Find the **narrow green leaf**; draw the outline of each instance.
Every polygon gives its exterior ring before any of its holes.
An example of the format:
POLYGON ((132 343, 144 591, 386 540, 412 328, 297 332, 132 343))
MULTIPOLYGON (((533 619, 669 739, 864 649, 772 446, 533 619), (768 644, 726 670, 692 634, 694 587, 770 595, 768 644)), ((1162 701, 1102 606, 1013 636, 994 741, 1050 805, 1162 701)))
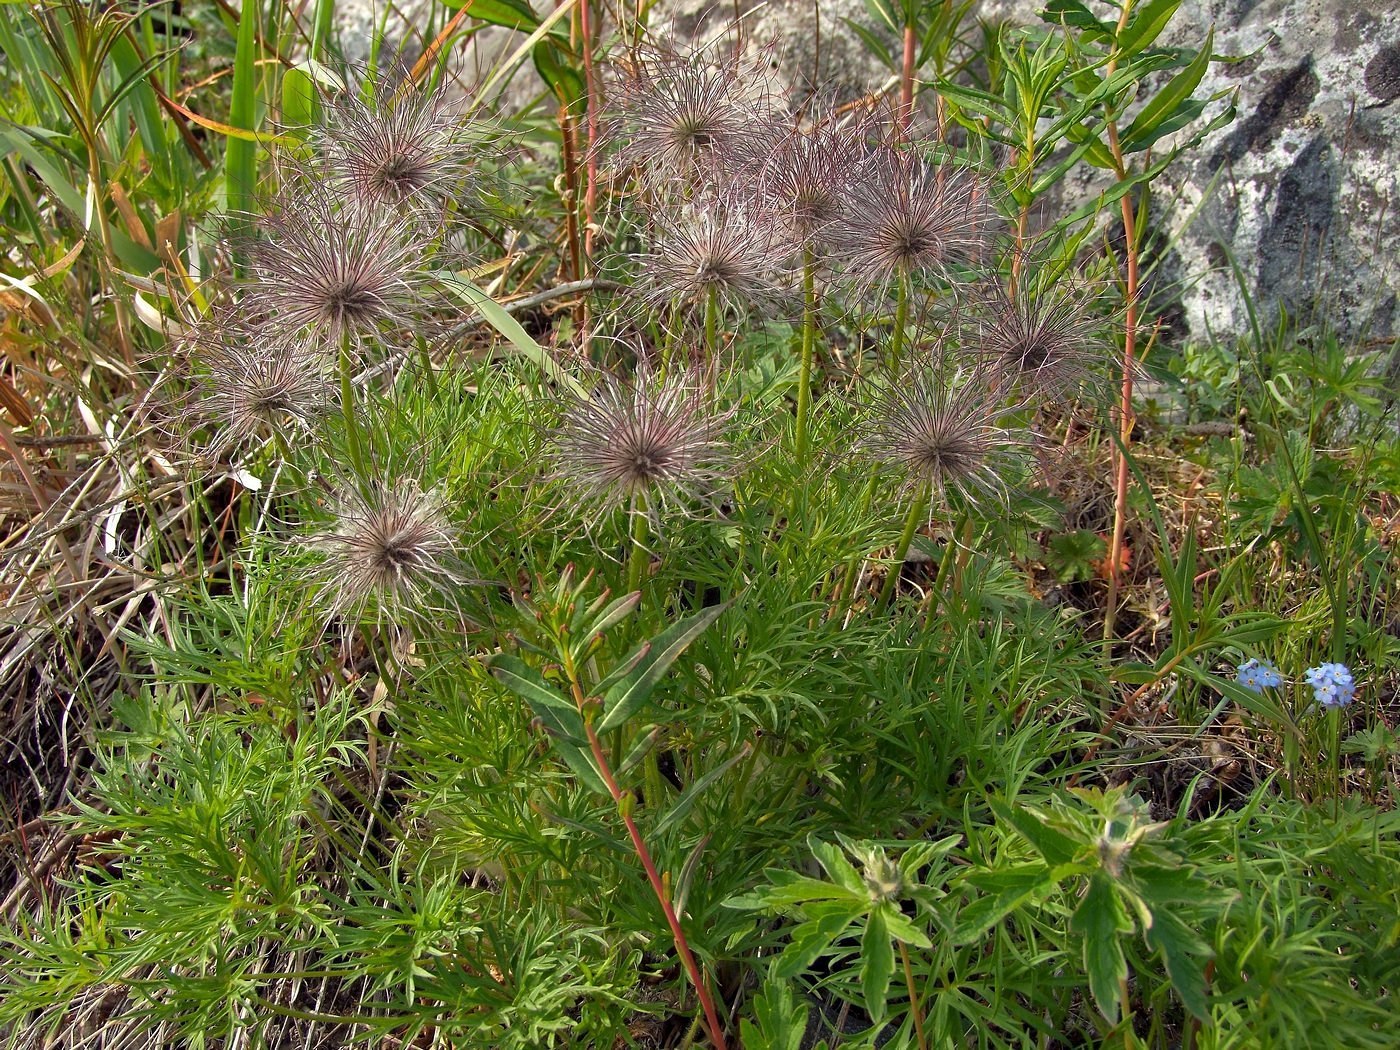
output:
POLYGON ((1135 10, 1129 22, 1117 39, 1118 51, 1125 56, 1131 56, 1151 45, 1166 27, 1180 5, 1181 0, 1150 0, 1135 10))
POLYGON ((490 668, 492 675, 512 692, 523 699, 553 734, 576 743, 585 742, 586 734, 582 718, 577 708, 541 679, 535 671, 517 657, 501 654, 491 659, 490 668))
POLYGON ((848 18, 841 19, 847 25, 848 29, 859 37, 867 50, 886 68, 894 71, 899 69, 899 64, 883 40, 868 28, 848 18))
POLYGON ((468 15, 491 24, 529 32, 539 27, 540 21, 531 6, 524 0, 443 0, 444 6, 452 10, 457 10, 465 7, 468 15))
MULTIPOLYGON (((232 82, 229 124, 233 127, 250 132, 256 131, 256 105, 258 66, 258 44, 257 29, 261 22, 263 6, 261 0, 246 0, 239 13, 232 82)), ((249 213, 253 210, 256 188, 256 143, 239 138, 229 138, 225 158, 225 186, 229 212, 237 214, 249 213)))
POLYGON ((663 726, 648 726, 641 731, 627 753, 617 771, 619 782, 640 765, 642 761, 653 749, 665 731, 663 726))
POLYGON ((703 792, 713 784, 725 773, 750 753, 751 747, 746 744, 733 755, 688 785, 676 801, 654 825, 654 834, 662 835, 684 820, 703 792))
POLYGON ((1113 39, 1113 30, 1111 26, 1097 18, 1081 0, 1048 0, 1039 15, 1042 20, 1057 25, 1066 25, 1083 31, 1087 40, 1102 40, 1113 39))
POLYGON ((894 951, 885 917, 886 905, 876 909, 870 915, 862 939, 860 977, 863 996, 867 1012, 877 1025, 885 1016, 890 983, 895 969, 894 951))
POLYGON ((1212 55, 1213 27, 1195 59, 1147 102, 1122 136, 1122 147, 1126 153, 1142 149, 1141 143, 1153 141, 1162 134, 1157 129, 1178 106, 1192 95, 1207 71, 1212 55))
POLYGON ((557 364, 547 350, 531 337, 518 322, 486 293, 455 273, 440 272, 436 275, 447 287, 470 305, 509 342, 522 357, 538 366, 547 379, 561 383, 580 397, 588 397, 585 388, 557 364))
POLYGON ((1118 1021, 1120 1010, 1120 989, 1127 976, 1127 965, 1119 935, 1131 932, 1133 927, 1109 876, 1096 873, 1090 880, 1089 889, 1071 918, 1070 929, 1084 938, 1084 959, 1092 994, 1102 1014, 1111 1022, 1118 1021))
POLYGON ((603 694, 604 713, 598 724, 598 732, 603 733, 623 725, 649 698, 655 687, 684 650, 728 608, 727 603, 705 609, 676 623, 648 643, 648 650, 623 678, 604 689, 601 683, 598 691, 603 694))

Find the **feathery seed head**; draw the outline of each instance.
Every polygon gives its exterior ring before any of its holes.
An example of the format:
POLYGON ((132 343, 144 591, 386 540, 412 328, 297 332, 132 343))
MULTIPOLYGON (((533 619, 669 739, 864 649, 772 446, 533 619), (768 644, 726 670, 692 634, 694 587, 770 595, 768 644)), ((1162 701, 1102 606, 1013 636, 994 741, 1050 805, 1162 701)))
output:
POLYGON ((936 165, 912 152, 885 147, 870 157, 853 182, 843 213, 831 232, 836 253, 844 257, 844 268, 862 285, 879 285, 898 275, 929 272, 943 277, 951 265, 975 260, 989 243, 994 215, 987 186, 971 171, 948 164, 936 165))
POLYGON ((1028 437, 1002 425, 1010 409, 1008 384, 993 370, 951 367, 946 361, 922 361, 886 383, 873 397, 871 428, 860 447, 877 461, 903 469, 910 487, 928 484, 943 497, 953 492, 972 505, 988 497, 1004 499, 1010 475, 1029 449, 1028 437))
POLYGON ((186 411, 189 422, 211 420, 217 427, 209 450, 214 454, 279 433, 310 430, 333 403, 328 377, 330 362, 319 349, 294 342, 259 342, 240 337, 236 331, 202 338, 206 344, 201 355, 207 371, 186 411))
POLYGON ((1105 374, 1102 366, 1114 356, 1117 347, 1107 333, 1108 325, 1100 309, 1103 297, 1088 288, 1061 283, 1057 286, 1041 288, 1030 282, 1012 296, 996 282, 973 293, 962 341, 1021 381, 1023 387, 1032 386, 1052 396, 1069 393, 1097 374, 1105 374))
POLYGON ((626 162, 640 164, 649 174, 666 178, 692 175, 772 121, 774 101, 763 87, 756 70, 736 57, 698 51, 686 54, 670 50, 654 50, 645 54, 635 68, 625 71, 608 139, 626 162))
POLYGON ((387 613, 395 618, 425 611, 434 594, 442 594, 463 581, 451 565, 459 545, 440 493, 423 491, 415 482, 380 480, 362 485, 348 484, 336 497, 332 524, 311 538, 311 545, 323 556, 315 574, 331 615, 357 617, 373 606, 377 616, 387 613))
POLYGON ((439 205, 458 194, 471 173, 473 150, 461 124, 445 109, 440 95, 424 94, 408 80, 395 91, 381 84, 382 102, 375 106, 364 101, 356 91, 349 92, 329 110, 326 122, 313 139, 329 167, 329 176, 338 189, 354 200, 378 208, 423 205, 439 205))
POLYGON ((788 236, 792 248, 819 251, 826 247, 831 228, 844 215, 854 172, 860 167, 869 149, 862 126, 822 122, 813 126, 789 130, 745 150, 746 165, 756 178, 758 199, 788 236))
POLYGON ((356 342, 390 329, 413 330, 421 326, 424 301, 417 288, 424 278, 419 264, 422 250, 405 218, 354 206, 341 206, 322 188, 297 187, 296 197, 288 197, 280 211, 263 220, 261 234, 249 246, 250 273, 243 283, 245 308, 265 319, 262 323, 274 338, 307 338, 334 344, 347 335, 356 342))
POLYGON ((772 223, 735 200, 712 199, 689 204, 673 215, 658 215, 652 250, 644 257, 645 293, 651 302, 678 302, 701 306, 712 293, 724 306, 733 309, 770 304, 779 296, 773 265, 774 230, 772 223))
POLYGON ((556 477, 575 489, 582 503, 606 512, 623 505, 653 509, 662 504, 682 505, 699 496, 720 477, 726 458, 723 438, 727 416, 708 411, 702 394, 703 384, 689 376, 671 377, 659 382, 643 375, 628 380, 606 375, 588 397, 572 398, 553 436, 556 477))

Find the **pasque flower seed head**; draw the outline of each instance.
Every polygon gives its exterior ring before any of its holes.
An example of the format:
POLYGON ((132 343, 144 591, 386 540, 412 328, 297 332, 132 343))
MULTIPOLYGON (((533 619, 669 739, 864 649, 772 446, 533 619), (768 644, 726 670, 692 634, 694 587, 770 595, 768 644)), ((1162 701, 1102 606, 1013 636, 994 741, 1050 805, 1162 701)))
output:
POLYGON ((196 348, 205 373, 196 386, 186 413, 188 423, 212 422, 216 428, 209 448, 214 454, 279 433, 286 437, 297 431, 308 431, 333 404, 332 388, 328 380, 330 360, 315 347, 296 342, 267 342, 236 327, 211 326, 196 336, 196 348))
POLYGON ((662 178, 689 177, 767 125, 772 120, 773 102, 755 68, 734 55, 698 51, 688 54, 667 50, 643 52, 637 65, 624 74, 617 104, 611 116, 608 141, 625 161, 641 165, 650 176, 662 178))
POLYGON ((607 511, 623 505, 653 509, 661 505, 682 506, 700 495, 720 477, 727 458, 723 437, 727 417, 709 411, 702 393, 702 384, 690 376, 673 376, 661 381, 645 375, 627 379, 606 375, 589 395, 571 398, 552 437, 556 477, 574 491, 581 504, 607 511))
POLYGON ((933 164, 909 149, 881 148, 863 164, 850 186, 841 214, 831 228, 832 249, 844 268, 860 285, 881 285, 899 275, 930 273, 943 276, 953 264, 973 262, 985 251, 992 233, 994 215, 987 186, 972 172, 949 163, 933 164))
POLYGON ((1003 499, 1018 465, 1029 449, 1027 436, 1003 424, 1010 412, 1008 386, 998 372, 934 359, 917 362, 896 377, 892 377, 873 395, 868 433, 860 443, 866 453, 881 462, 902 469, 911 488, 928 484, 940 495, 955 493, 972 504, 987 498, 1003 499))
POLYGON ((1061 282, 1044 288, 1039 281, 1026 281, 1012 296, 998 283, 991 283, 973 291, 965 315, 964 342, 1020 380, 1023 388, 1033 388, 1047 395, 1067 394, 1100 373, 1116 353, 1116 345, 1107 335, 1108 323, 1099 307, 1100 298, 1091 288, 1061 282))
POLYGON ((368 103, 354 90, 330 107, 326 122, 312 138, 326 166, 326 174, 338 189, 356 201, 375 209, 437 205, 461 194, 472 171, 473 147, 462 124, 447 109, 440 94, 426 93, 408 80, 396 90, 381 84, 378 105, 368 103))
POLYGON ((652 246, 642 260, 645 295, 651 302, 703 305, 711 294, 726 308, 739 309, 771 303, 780 296, 773 260, 774 228, 766 218, 733 196, 698 200, 657 216, 652 246))
POLYGON ((347 336, 355 342, 392 330, 409 331, 421 327, 425 302, 420 290, 426 278, 419 265, 423 248, 408 218, 381 210, 342 205, 325 187, 300 186, 281 201, 281 209, 262 221, 260 232, 248 246, 249 272, 243 283, 243 306, 275 338, 302 338, 335 344, 347 336))
POLYGON ((459 544, 440 493, 423 490, 413 481, 380 479, 369 482, 347 483, 333 500, 334 519, 324 530, 312 536, 311 545, 322 557, 314 573, 332 616, 356 617, 371 607, 396 619, 429 611, 432 599, 464 581, 452 567, 459 544))

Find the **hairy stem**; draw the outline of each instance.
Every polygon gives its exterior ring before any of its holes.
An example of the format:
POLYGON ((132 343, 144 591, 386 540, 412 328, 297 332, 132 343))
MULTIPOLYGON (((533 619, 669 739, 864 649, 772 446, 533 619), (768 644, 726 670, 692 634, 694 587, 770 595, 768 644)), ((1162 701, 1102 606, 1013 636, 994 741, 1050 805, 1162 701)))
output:
POLYGON ((908 322, 909 302, 911 295, 911 278, 908 269, 901 268, 897 277, 895 313, 889 351, 889 367, 896 372, 901 365, 903 349, 908 322))
POLYGON ((920 487, 917 495, 911 504, 894 556, 890 569, 883 586, 877 604, 882 606, 888 603, 892 596, 901 570, 919 525, 927 513, 930 497, 930 485, 924 482, 920 487))
POLYGON ((914 1024, 917 1042, 919 1050, 927 1050, 928 1046, 924 1028, 924 1018, 913 975, 910 957, 907 946, 902 940, 898 944, 910 1002, 910 1009, 914 1024))
POLYGON ((800 350, 800 363, 795 440, 795 453, 799 467, 805 467, 809 440, 809 420, 811 409, 811 377, 814 353, 817 304, 815 285, 815 260, 812 252, 809 248, 804 257, 803 280, 804 306, 800 350))
POLYGON ((369 476, 357 419, 353 376, 354 360, 349 334, 343 336, 339 359, 341 395, 341 405, 348 453, 353 469, 359 479, 366 480, 369 476))
POLYGON ((630 536, 631 546, 628 563, 627 588, 629 592, 640 590, 645 577, 650 554, 646 544, 647 538, 647 508, 645 496, 638 493, 631 509, 630 536))

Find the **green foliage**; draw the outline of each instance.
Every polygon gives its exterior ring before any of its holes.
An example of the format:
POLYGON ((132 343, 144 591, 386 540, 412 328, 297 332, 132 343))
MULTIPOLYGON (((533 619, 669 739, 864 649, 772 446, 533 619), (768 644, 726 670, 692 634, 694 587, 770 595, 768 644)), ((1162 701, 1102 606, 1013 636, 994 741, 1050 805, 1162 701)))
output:
MULTIPOLYGON (((716 999, 723 1028, 750 1050, 892 1046, 1390 1046, 1400 948, 1395 525, 1400 453, 1382 360, 1317 332, 1274 331, 1231 346, 1165 348, 1160 399, 1129 459, 1138 482, 1128 630, 1093 644, 1105 558, 1103 437, 1082 435, 1095 404, 1026 410, 1064 452, 1045 493, 1012 492, 997 509, 916 503, 864 457, 865 369, 890 311, 884 300, 812 316, 813 355, 799 362, 791 318, 709 318, 698 398, 723 421, 728 453, 718 484, 677 510, 593 515, 551 450, 596 373, 700 355, 701 332, 628 292, 644 218, 603 180, 589 202, 591 64, 642 35, 594 4, 586 40, 579 5, 477 0, 432 9, 418 29, 447 48, 492 24, 517 35, 467 108, 495 149, 424 239, 450 261, 421 276, 441 297, 406 351, 350 360, 305 431, 214 456, 178 410, 203 391, 175 327, 220 316, 212 273, 238 269, 200 220, 248 208, 283 173, 268 152, 303 158, 335 84, 334 4, 106 8, 0 4, 7 123, 0 131, 0 214, 13 275, 6 279, 5 451, 24 467, 5 479, 6 521, 30 520, 5 546, 8 613, 0 677, 17 697, 15 791, 61 767, 56 794, 3 830, 15 869, 0 946, 0 1032, 11 1048, 50 1045, 114 1044, 585 1047, 698 1044, 716 999), (440 596, 396 617, 328 611, 322 595, 336 485, 383 482, 431 494, 455 555, 440 596), (1322 717, 1294 670, 1344 660, 1357 672, 1358 703, 1322 717), (548 88, 521 113, 486 119, 499 89, 530 59, 548 88), (1255 693, 1230 668, 1254 655, 1291 670, 1284 686, 1255 693), (51 740, 48 713, 79 720, 92 721, 51 740), (182 459, 168 437, 182 428, 199 451, 182 459)), ((1086 164, 1106 173, 1101 195, 1039 232, 1021 224, 1028 287, 1052 288, 1087 259, 1104 208, 1130 195, 1142 214, 1151 180, 1232 116, 1231 99, 1199 93, 1213 53, 1160 45, 1180 0, 1118 4, 1050 0, 1039 28, 971 27, 972 3, 871 1, 860 39, 905 87, 896 35, 975 155, 1000 151, 1001 202, 1017 220, 1086 164)), ((388 569, 414 566, 389 528, 388 569)))

